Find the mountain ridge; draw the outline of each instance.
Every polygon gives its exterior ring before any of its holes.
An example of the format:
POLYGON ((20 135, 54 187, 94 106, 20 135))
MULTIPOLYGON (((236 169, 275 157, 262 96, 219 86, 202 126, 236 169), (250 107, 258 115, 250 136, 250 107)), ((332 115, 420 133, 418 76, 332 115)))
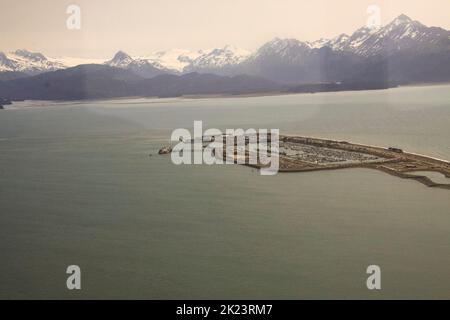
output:
POLYGON ((0 81, 0 97, 11 100, 73 100, 98 99, 139 96, 146 97, 175 97, 184 95, 205 94, 250 94, 281 90, 282 86, 270 80, 247 75, 238 75, 230 77, 211 74, 188 73, 180 75, 168 74, 161 74, 151 78, 142 77, 129 70, 105 65, 89 64, 40 74, 34 76, 6 81, 0 81))
MULTIPOLYGON (((144 78, 151 78, 164 74, 181 75, 192 72, 217 74, 223 76, 233 76, 245 74, 287 84, 301 84, 363 81, 403 83, 438 81, 450 81, 450 31, 437 27, 429 27, 402 14, 384 26, 373 28, 363 26, 350 35, 340 34, 331 39, 320 39, 316 41, 302 41, 291 38, 286 39, 275 38, 265 43, 253 53, 231 46, 205 50, 193 51, 178 49, 162 51, 152 55, 134 57, 120 50, 109 60, 103 62, 104 65, 130 71, 144 78)), ((0 80, 7 80, 68 68, 63 63, 40 54, 21 49, 9 54, 0 53, 0 80)))

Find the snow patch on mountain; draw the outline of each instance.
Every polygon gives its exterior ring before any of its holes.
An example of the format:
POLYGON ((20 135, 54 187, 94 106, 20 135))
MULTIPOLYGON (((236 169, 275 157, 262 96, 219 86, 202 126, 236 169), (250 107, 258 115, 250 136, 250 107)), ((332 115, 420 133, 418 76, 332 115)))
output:
POLYGON ((314 41, 310 42, 306 42, 307 45, 312 49, 317 49, 321 48, 330 41, 330 40, 322 38, 321 39, 314 41))
POLYGON ((20 49, 13 52, 7 53, 7 54, 0 52, 0 72, 19 72, 30 73, 32 74, 41 72, 52 71, 59 69, 65 68, 65 65, 58 61, 53 61, 48 59, 40 53, 32 52, 24 49, 20 49))
POLYGON ((205 53, 202 50, 194 51, 183 49, 174 49, 166 51, 159 51, 139 58, 147 60, 156 66, 160 66, 162 68, 166 68, 178 72, 182 72, 184 68, 190 64, 195 59, 205 53))
POLYGON ((59 56, 55 57, 47 57, 48 60, 57 63, 59 63, 67 67, 74 67, 79 65, 92 64, 104 64, 107 60, 108 59, 96 58, 82 58, 78 57, 62 56, 59 56))
POLYGON ((191 61, 191 62, 186 68, 195 70, 196 69, 215 69, 224 68, 228 66, 236 65, 247 59, 251 53, 247 50, 228 45, 221 48, 219 48, 208 50, 191 61))

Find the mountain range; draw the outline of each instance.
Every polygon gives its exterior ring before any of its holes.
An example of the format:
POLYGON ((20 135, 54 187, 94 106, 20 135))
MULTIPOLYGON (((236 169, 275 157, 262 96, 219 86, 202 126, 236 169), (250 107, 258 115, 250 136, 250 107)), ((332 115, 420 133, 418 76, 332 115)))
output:
POLYGON ((87 64, 51 72, 42 73, 38 75, 0 82, 0 97, 11 100, 72 100, 99 99, 136 96, 149 97, 173 97, 187 95, 225 94, 229 95, 258 93, 283 90, 282 86, 272 81, 247 75, 225 76, 210 74, 189 73, 181 75, 163 74, 150 78, 141 77, 130 70, 105 65, 87 64))
MULTIPOLYGON (((148 87, 149 83, 163 91, 162 87, 156 85, 157 80, 176 89, 160 92, 164 96, 187 92, 192 94, 208 92, 217 93, 236 91, 232 86, 223 84, 240 79, 250 91, 265 89, 276 90, 283 88, 290 90, 306 85, 317 84, 364 83, 380 84, 384 87, 399 83, 435 82, 450 81, 450 31, 437 27, 429 27, 402 14, 386 25, 378 28, 362 27, 350 35, 341 34, 331 39, 322 39, 311 42, 303 42, 296 39, 284 39, 276 38, 266 43, 253 53, 231 46, 205 50, 193 51, 178 49, 158 52, 147 56, 133 57, 123 51, 117 52, 113 58, 96 65, 73 67, 64 59, 48 58, 39 53, 21 50, 6 54, 0 52, 0 79, 5 82, 0 84, 0 94, 7 95, 6 87, 11 88, 12 84, 21 84, 38 83, 44 79, 67 77, 75 81, 74 76, 85 83, 91 83, 87 75, 98 81, 107 81, 106 75, 120 78, 123 83, 116 89, 123 94, 142 94, 141 90, 149 90, 146 95, 155 94, 148 87), (209 89, 196 90, 195 85, 200 85, 199 79, 202 75, 206 79, 214 76, 216 83, 220 83, 215 91, 211 82, 209 89), (140 89, 136 91, 129 88, 129 83, 137 84, 140 89), (254 80, 255 86, 249 85, 254 80), (122 92, 120 88, 130 91, 122 92), (221 76, 223 81, 217 82, 221 76), (192 81, 189 88, 188 81, 192 81)), ((97 95, 92 92, 86 96, 97 95)), ((108 96, 108 91, 102 94, 108 96)))

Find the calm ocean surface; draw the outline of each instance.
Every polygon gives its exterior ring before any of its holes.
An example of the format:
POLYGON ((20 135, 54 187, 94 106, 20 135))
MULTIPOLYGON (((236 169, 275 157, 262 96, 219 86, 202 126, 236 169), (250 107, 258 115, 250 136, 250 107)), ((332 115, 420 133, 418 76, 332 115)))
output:
POLYGON ((266 298, 450 298, 450 191, 430 188, 415 181, 405 180, 372 170, 358 169, 262 176, 255 170, 240 166, 174 166, 168 156, 156 156, 159 147, 168 143, 172 129, 183 127, 192 130, 193 120, 203 120, 204 128, 279 128, 282 134, 308 135, 385 146, 397 146, 406 150, 450 160, 450 86, 409 87, 380 91, 328 93, 263 97, 202 99, 144 99, 70 103, 20 103, 0 112, 0 298, 266 298), (82 291, 66 290, 66 266, 77 264, 82 268, 82 291), (366 289, 366 267, 373 264, 380 265, 382 273, 382 290, 376 292, 366 289))

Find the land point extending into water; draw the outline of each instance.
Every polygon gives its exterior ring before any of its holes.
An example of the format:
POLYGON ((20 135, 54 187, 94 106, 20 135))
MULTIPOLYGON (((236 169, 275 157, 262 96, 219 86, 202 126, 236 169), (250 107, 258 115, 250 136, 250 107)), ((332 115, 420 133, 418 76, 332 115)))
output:
MULTIPOLYGON (((366 168, 375 169, 405 179, 413 179, 427 186, 441 188, 450 190, 450 161, 435 158, 424 155, 406 152, 396 147, 384 147, 351 143, 346 141, 339 141, 309 137, 280 135, 278 155, 279 159, 279 172, 303 172, 323 170, 333 170, 347 168, 366 168), (424 172, 437 172, 449 179, 449 183, 437 183, 422 173, 424 172)), ((267 166, 260 163, 251 163, 250 159, 251 153, 246 149, 244 158, 240 163, 244 165, 260 169, 267 166)), ((239 163, 238 159, 242 157, 237 150, 231 156, 226 154, 224 147, 222 157, 230 159, 235 163, 239 163)), ((160 150, 160 154, 171 153, 172 147, 165 147, 160 150)), ((244 141, 247 146, 250 142, 250 138, 244 141)), ((206 137, 207 142, 211 141, 211 137, 206 137)), ((202 141, 205 143, 205 136, 202 141)))
POLYGON ((337 141, 325 139, 295 136, 280 136, 279 159, 279 172, 300 172, 320 170, 329 170, 345 168, 369 168, 379 170, 392 175, 407 179, 413 179, 430 187, 436 187, 450 190, 450 179, 448 184, 434 182, 429 177, 419 174, 415 174, 415 172, 438 172, 444 175, 445 177, 450 178, 450 162, 445 160, 439 159, 418 154, 405 152, 401 149, 393 147, 383 147, 351 143, 346 141, 337 141))
MULTIPOLYGON (((423 155, 405 152, 401 149, 393 147, 383 147, 351 143, 346 141, 338 141, 316 138, 296 136, 280 136, 279 155, 279 172, 302 172, 322 170, 332 170, 346 168, 369 168, 379 170, 398 177, 406 179, 413 179, 430 187, 436 187, 450 190, 450 179, 448 184, 434 182, 428 177, 421 174, 415 174, 415 172, 438 172, 444 175, 445 177, 450 178, 450 162, 423 155)), ((260 168, 263 166, 257 164, 249 166, 260 168)))

